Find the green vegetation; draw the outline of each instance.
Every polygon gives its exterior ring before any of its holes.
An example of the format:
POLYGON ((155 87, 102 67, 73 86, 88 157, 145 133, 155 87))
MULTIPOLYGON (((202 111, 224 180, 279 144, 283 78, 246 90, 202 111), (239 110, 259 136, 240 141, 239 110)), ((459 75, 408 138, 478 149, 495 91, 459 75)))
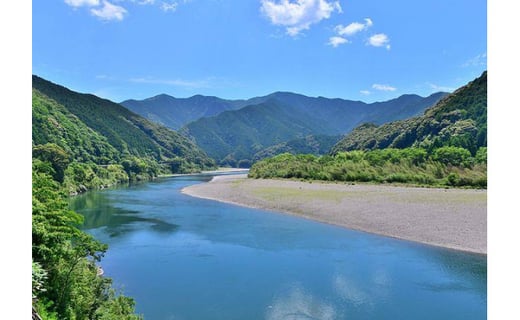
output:
POLYGON ((310 135, 303 138, 291 140, 264 149, 256 153, 253 157, 253 163, 259 160, 284 153, 299 154, 305 154, 322 155, 327 154, 330 150, 341 138, 340 136, 314 135, 310 135))
POLYGON ((134 312, 134 300, 117 293, 111 287, 111 279, 99 275, 96 263, 100 261, 108 247, 77 228, 82 221, 82 216, 68 209, 67 195, 59 182, 54 179, 56 175, 51 162, 33 159, 32 220, 32 251, 33 265, 32 280, 33 307, 43 319, 141 319, 134 312))
POLYGON ((113 290, 110 279, 100 275, 97 264, 108 248, 78 228, 82 223, 83 217, 68 208, 67 197, 72 194, 125 182, 151 179, 163 173, 183 173, 215 168, 214 161, 188 139, 169 129, 152 123, 117 104, 88 94, 79 94, 33 75, 32 120, 32 153, 33 157, 32 176, 32 208, 33 307, 43 319, 141 319, 134 312, 134 300, 113 290))
POLYGON ((245 100, 226 100, 215 97, 209 96, 196 95, 189 98, 176 98, 165 94, 161 94, 144 100, 127 100, 120 103, 121 105, 134 112, 143 116, 150 120, 161 124, 171 129, 177 130, 188 123, 203 117, 208 117, 216 115, 227 110, 234 110, 247 105, 245 100))
POLYGON ((353 181, 387 183, 402 183, 420 185, 483 188, 487 188, 487 71, 481 76, 443 99, 427 110, 423 116, 410 119, 392 122, 379 126, 369 123, 361 125, 336 144, 329 155, 318 157, 311 155, 296 155, 284 154, 255 163, 251 169, 249 176, 256 178, 287 178, 310 179, 330 181, 353 181))
POLYGON ((350 181, 388 183, 402 183, 418 185, 453 187, 487 188, 487 71, 481 76, 443 99, 427 110, 423 116, 410 119, 392 122, 379 126, 369 123, 361 125, 336 144, 329 155, 318 157, 311 155, 298 155, 284 154, 255 163, 249 172, 249 176, 255 178, 289 178, 334 181, 350 181))
POLYGON ((487 147, 487 72, 484 72, 481 76, 443 99, 437 104, 427 110, 423 116, 389 123, 379 126, 372 124, 364 124, 355 129, 335 146, 332 150, 332 155, 342 151, 361 150, 369 150, 391 148, 422 147, 430 152, 434 149, 444 146, 462 147, 468 150, 474 157, 479 147, 487 147))
POLYGON ((79 94, 33 75, 32 141, 33 145, 33 157, 52 164, 54 171, 53 178, 63 184, 71 194, 124 182, 151 179, 161 174, 194 172, 215 168, 215 163, 199 148, 185 137, 169 129, 151 122, 110 101, 86 94, 79 94))
MULTIPOLYGON (((357 182, 395 183, 401 183, 417 185, 483 188, 487 188, 487 163, 485 157, 472 157, 467 149, 456 147, 441 147, 430 154, 423 148, 388 149, 368 151, 358 151, 340 152, 333 156, 327 155, 319 157, 312 155, 301 155, 283 154, 257 162, 252 167, 249 173, 250 178, 290 178, 310 180, 357 182)), ((485 147, 479 150, 479 155, 487 152, 485 147)))
POLYGON ((202 118, 187 124, 179 131, 190 137, 210 156, 223 166, 234 166, 251 164, 259 159, 285 152, 321 154, 325 146, 331 147, 325 139, 307 139, 308 136, 337 136, 347 133, 360 123, 367 122, 381 123, 411 117, 423 112, 426 108, 434 104, 446 94, 438 93, 425 98, 415 95, 405 95, 389 101, 367 104, 362 102, 339 99, 330 99, 322 97, 314 98, 287 92, 278 92, 267 96, 247 100, 251 104, 237 110, 226 111, 214 116, 202 118), (317 142, 322 145, 317 147, 317 142))

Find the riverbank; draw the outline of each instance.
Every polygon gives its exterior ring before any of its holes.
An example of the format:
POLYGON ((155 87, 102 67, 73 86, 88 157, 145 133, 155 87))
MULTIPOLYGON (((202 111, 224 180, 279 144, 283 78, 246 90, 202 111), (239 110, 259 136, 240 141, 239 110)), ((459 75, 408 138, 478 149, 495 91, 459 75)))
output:
POLYGON ((453 249, 482 254, 487 254, 487 190, 477 190, 426 188, 381 185, 307 182, 263 179, 248 179, 245 174, 213 177, 213 181, 184 188, 182 192, 192 196, 245 206, 281 212, 362 231, 453 249))
POLYGON ((157 176, 160 178, 172 177, 185 176, 201 175, 226 174, 242 174, 246 173, 250 170, 249 169, 239 168, 231 168, 224 167, 214 170, 208 170, 197 172, 191 173, 187 173, 165 174, 157 176))

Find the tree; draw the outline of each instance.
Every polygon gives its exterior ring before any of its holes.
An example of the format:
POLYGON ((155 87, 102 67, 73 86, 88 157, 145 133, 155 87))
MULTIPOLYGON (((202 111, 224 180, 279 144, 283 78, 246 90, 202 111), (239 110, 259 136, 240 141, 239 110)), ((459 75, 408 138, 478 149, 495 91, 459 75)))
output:
POLYGON ((459 147, 445 146, 447 147, 442 147, 434 150, 433 155, 433 159, 447 165, 462 166, 466 164, 468 159, 471 157, 471 153, 466 149, 459 147))
POLYGON ((70 162, 70 158, 68 154, 62 148, 57 145, 53 143, 49 143, 41 145, 37 145, 33 147, 33 157, 45 162, 49 162, 54 170, 53 178, 59 182, 63 182, 64 176, 64 172, 70 162))

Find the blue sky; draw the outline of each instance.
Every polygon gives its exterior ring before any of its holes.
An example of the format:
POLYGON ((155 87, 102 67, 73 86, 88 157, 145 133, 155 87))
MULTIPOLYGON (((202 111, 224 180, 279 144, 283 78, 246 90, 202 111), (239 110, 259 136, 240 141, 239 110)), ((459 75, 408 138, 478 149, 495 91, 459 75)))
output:
POLYGON ((425 96, 437 91, 452 91, 478 76, 487 68, 487 31, 486 0, 369 1, 319 0, 58 0, 54 1, 32 1, 32 73, 77 91, 91 93, 118 102, 130 98, 141 99, 163 93, 178 97, 187 97, 197 94, 212 95, 231 99, 255 97, 278 91, 290 91, 312 96, 337 97, 370 102, 390 99, 406 93, 415 93, 425 96))

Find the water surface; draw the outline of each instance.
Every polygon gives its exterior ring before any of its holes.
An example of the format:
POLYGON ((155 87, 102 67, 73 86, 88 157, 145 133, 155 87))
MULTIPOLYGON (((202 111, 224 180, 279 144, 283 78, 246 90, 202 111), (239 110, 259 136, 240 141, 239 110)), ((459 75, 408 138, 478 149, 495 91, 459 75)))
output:
POLYGON ((71 207, 85 216, 84 229, 110 247, 101 263, 106 275, 113 279, 116 287, 136 300, 136 310, 148 319, 485 319, 487 298, 487 265, 485 256, 462 253, 364 233, 286 215, 195 198, 179 193, 183 187, 210 180, 210 176, 188 176, 162 179, 157 181, 128 187, 88 193, 71 199, 71 207))

